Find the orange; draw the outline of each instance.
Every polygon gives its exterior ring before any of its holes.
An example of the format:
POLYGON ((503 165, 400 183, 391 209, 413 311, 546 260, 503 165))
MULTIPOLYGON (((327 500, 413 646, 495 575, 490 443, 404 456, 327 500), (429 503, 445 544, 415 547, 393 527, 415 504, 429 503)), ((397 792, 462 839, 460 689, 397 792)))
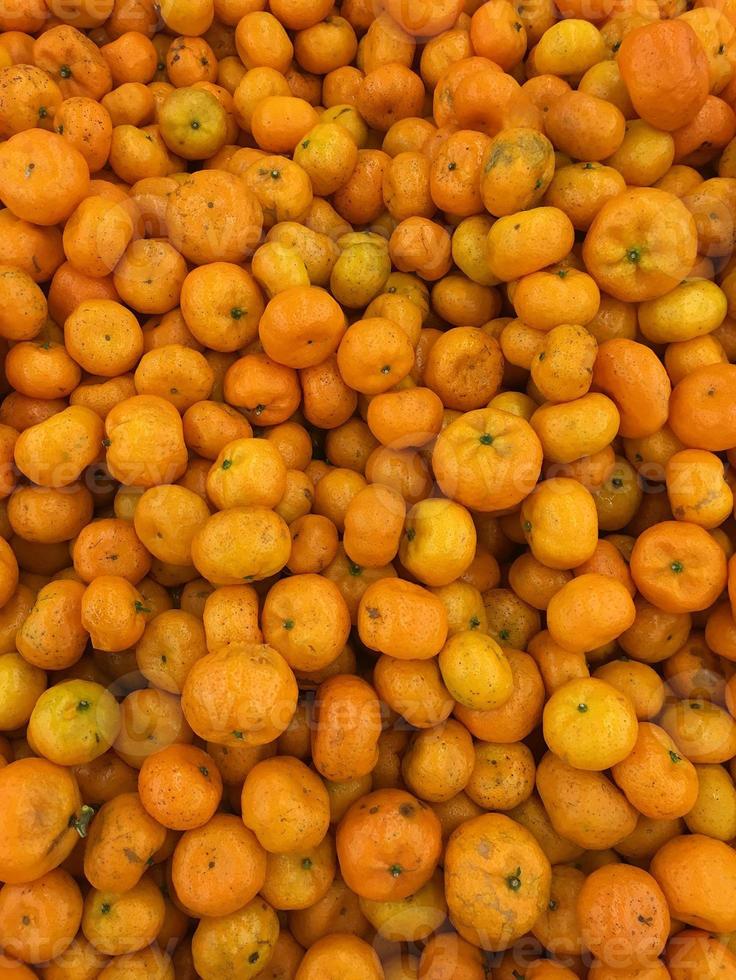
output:
POLYGON ((669 22, 656 22, 636 27, 623 40, 617 58, 621 73, 634 105, 641 117, 654 126, 667 130, 674 130, 691 121, 706 99, 709 88, 708 62, 697 35, 690 25, 682 19, 669 22))
POLYGON ((117 404, 108 415, 105 422, 106 438, 105 442, 107 462, 112 474, 127 484, 148 487, 175 481, 184 472, 187 457, 180 417, 173 405, 154 395, 136 395, 117 404))
POLYGON ((432 460, 434 472, 440 487, 446 495, 470 508, 483 511, 491 511, 514 506, 530 493, 537 481, 541 467, 542 449, 538 439, 528 422, 522 418, 494 408, 486 408, 467 413, 450 423, 439 436, 434 447, 432 460))
POLYGON ((322 777, 335 783, 366 776, 375 767, 378 756, 377 744, 381 729, 380 705, 374 688, 358 677, 338 674, 325 680, 319 685, 315 698, 314 724, 311 737, 312 755, 315 766, 322 777), (360 728, 356 719, 361 719, 360 728))
POLYGON ((141 802, 148 813, 165 826, 178 830, 188 830, 205 824, 213 814, 219 802, 222 792, 222 781, 214 761, 205 752, 192 746, 180 745, 171 745, 145 760, 139 774, 139 790, 141 802))
POLYGON ((370 401, 366 415, 366 421, 371 432, 381 444, 397 449, 402 449, 424 445, 440 432, 442 425, 443 403, 438 395, 430 388, 416 387, 394 392, 388 392, 374 396, 370 401))
POLYGON ((476 54, 489 60, 498 65, 505 71, 510 71, 521 61, 526 51, 527 43, 526 30, 513 7, 504 0, 491 0, 479 7, 472 16, 470 26, 470 40, 476 54))
POLYGON ((150 875, 145 875, 133 888, 122 894, 92 889, 86 894, 82 919, 82 930, 85 936, 99 952, 109 955, 117 955, 136 952, 150 945, 164 923, 165 905, 162 894, 150 875))
POLYGON ((262 608, 262 627, 265 640, 281 653, 292 668, 304 671, 318 671, 335 661, 344 648, 350 629, 349 609, 335 584, 317 575, 295 575, 272 586, 262 608))
POLYGON ((441 143, 430 165, 429 177, 430 181, 429 188, 433 203, 438 207, 458 215, 467 216, 476 214, 480 209, 482 202, 480 177, 482 172, 484 156, 489 143, 488 136, 468 129, 452 133, 441 143))
POLYGON ((677 384, 672 394, 670 414, 673 431, 687 446, 719 452, 722 448, 730 448, 730 437, 732 422, 730 404, 724 395, 731 376, 730 365, 714 364, 701 367, 689 374, 677 384))
POLYGON ((690 211, 673 195, 655 188, 632 188, 604 203, 588 230, 583 249, 583 257, 587 267, 601 288, 622 301, 637 301, 653 299, 666 293, 685 277, 694 264, 697 244, 696 230, 690 211))
POLYGON ((462 4, 457 0, 419 0, 419 2, 408 3, 404 0, 388 0, 386 7, 389 13, 400 26, 405 31, 413 36, 424 38, 430 38, 442 33, 454 24, 462 10, 462 4))
POLYGON ((313 944, 303 958, 295 975, 298 980, 316 980, 321 977, 327 980, 336 980, 340 977, 350 975, 350 971, 369 980, 380 980, 384 973, 376 952, 368 943, 356 936, 339 936, 327 935, 313 944))
POLYGON ((189 724, 200 737, 220 744, 237 747, 243 744, 259 745, 273 741, 288 725, 295 711, 297 689, 293 673, 281 655, 270 646, 251 642, 235 642, 219 648, 196 661, 187 676, 182 694, 182 708, 189 724), (262 690, 258 702, 251 697, 250 690, 253 683, 260 683, 262 690))
POLYGON ((262 223, 262 210, 254 194, 243 191, 242 183, 235 176, 218 171, 201 170, 185 179, 169 197, 166 210, 166 222, 172 244, 189 260, 198 265, 210 262, 240 262, 247 256, 259 237, 262 223))
POLYGON ((67 218, 86 194, 89 183, 89 169, 82 155, 60 136, 38 129, 31 129, 13 136, 3 144, 0 156, 0 193, 4 201, 18 218, 32 220, 37 224, 54 225, 67 218))
POLYGON ((573 158, 597 161, 614 156, 621 146, 625 135, 625 122, 623 114, 616 106, 594 95, 579 90, 562 93, 551 105, 545 120, 545 129, 548 136, 559 149, 573 158))
POLYGON ((484 949, 493 950, 504 949, 530 929, 550 900, 551 868, 547 858, 528 830, 503 814, 486 814, 463 823, 450 837, 445 857, 445 869, 448 904, 451 920, 463 937, 484 949), (485 883, 484 889, 477 891, 478 875, 485 883), (483 845, 491 840, 495 842, 492 848, 483 845))
POLYGON ((535 272, 564 258, 571 249, 574 239, 574 229, 567 215, 556 207, 537 207, 529 210, 505 215, 492 226, 488 234, 488 260, 491 272, 502 281, 507 281, 535 272))
POLYGON ((350 808, 338 825, 336 844, 341 873, 347 884, 362 897, 375 901, 384 901, 404 898, 416 891, 430 879, 439 858, 441 841, 439 820, 427 805, 403 790, 384 789, 368 794, 350 808))
POLYGON ((424 87, 420 77, 403 65, 389 63, 369 71, 361 81, 357 95, 356 106, 361 115, 369 126, 384 132, 398 119, 420 115, 424 96, 424 87))
POLYGON ((652 603, 667 612, 689 612, 709 607, 720 594, 726 581, 726 560, 722 550, 709 534, 697 525, 672 521, 664 521, 644 531, 637 540, 631 555, 631 573, 638 590, 652 603))
POLYGON ((371 649, 402 659, 428 659, 438 653, 446 639, 448 626, 446 609, 440 599, 423 587, 399 579, 385 578, 370 584, 361 597, 358 613, 358 632, 363 643, 371 649), (411 630, 406 629, 411 622, 411 630))
POLYGON ((566 213, 577 230, 587 231, 601 207, 609 200, 624 191, 626 187, 624 179, 613 167, 594 162, 568 164, 557 169, 551 181, 544 199, 546 203, 558 207, 566 213))
POLYGON ((326 291, 313 286, 289 288, 281 292, 268 303, 260 319, 258 330, 266 354, 277 362, 293 368, 303 368, 317 365, 337 350, 345 330, 345 318, 338 305, 326 291), (295 335, 294 324, 298 324, 303 334, 301 338, 295 335))
POLYGON ((352 387, 367 394, 379 394, 400 381, 409 373, 414 359, 414 354, 406 334, 391 321, 385 318, 377 317, 359 320, 350 327, 340 343, 337 353, 337 364, 343 379, 352 387))
POLYGON ((589 651, 610 642, 626 631, 634 623, 635 609, 630 593, 621 582, 593 572, 578 576, 564 585, 552 598, 547 608, 547 624, 553 639, 564 647, 574 650, 589 651))
POLYGON ((635 830, 638 812, 628 803, 625 797, 603 773, 574 769, 551 753, 547 753, 541 760, 537 768, 537 788, 552 827, 556 833, 579 847, 601 850, 616 845, 635 830))
POLYGON ((82 895, 73 878, 64 870, 56 868, 30 884, 6 884, 0 894, 0 933, 3 937, 3 952, 24 962, 34 964, 48 960, 51 956, 61 955, 71 943, 79 927, 82 915, 82 895))
POLYGON ((72 97, 87 97, 96 101, 112 89, 112 76, 109 66, 95 44, 76 27, 63 24, 48 29, 33 43, 33 62, 57 79, 57 83, 65 99, 72 97))
MULTIPOLYGON (((65 99, 55 116, 56 131, 63 136, 64 140, 81 154, 88 166, 91 174, 99 173, 103 168, 111 151, 113 127, 111 118, 106 108, 92 98, 79 96, 65 99)), ((90 188, 94 187, 91 181, 90 188)))
POLYGON ((23 758, 0 769, 0 782, 10 804, 2 813, 7 844, 0 865, 3 881, 14 885, 35 880, 60 865, 71 852, 80 836, 84 834, 91 815, 90 808, 82 807, 78 784, 72 772, 43 759, 23 758), (39 807, 45 815, 44 827, 30 838, 24 831, 25 821, 32 820, 39 807))
POLYGON ((627 696, 598 678, 578 678, 561 685, 551 696, 545 706, 543 721, 544 738, 547 744, 562 760, 578 769, 599 770, 609 769, 627 758, 635 746, 637 735, 637 723, 634 708, 627 696))
POLYGON ((683 980, 703 971, 717 970, 721 972, 736 968, 731 950, 723 943, 702 931, 689 929, 681 932, 671 939, 666 952, 666 961, 671 977, 675 980, 683 980))
POLYGON ((166 837, 165 829, 147 814, 141 803, 137 793, 122 793, 103 805, 90 833, 85 851, 84 874, 93 886, 102 890, 124 891, 135 885, 144 872, 146 863, 162 845, 166 837), (131 861, 126 858, 126 850, 139 856, 139 861, 131 861))
POLYGON ((621 865, 609 865, 598 869, 586 878, 577 899, 577 911, 583 940, 587 948, 604 963, 620 968, 644 966, 663 951, 670 927, 670 914, 665 896, 654 878, 642 869, 621 865))
POLYGON ((734 886, 734 869, 730 849, 721 842, 698 834, 675 837, 663 845, 653 857, 651 865, 651 872, 664 894, 673 916, 690 925, 716 932, 730 932, 734 917, 728 905, 729 897, 734 886), (702 887, 711 873, 718 873, 720 886, 716 893, 702 887))
POLYGON ((270 853, 282 853, 318 846, 326 834, 329 822, 329 805, 326 791, 320 779, 295 758, 284 757, 259 762, 247 775, 242 792, 243 821, 254 833, 263 847, 270 853), (281 819, 274 824, 273 813, 283 813, 281 808, 286 800, 290 800, 290 819, 281 819))
POLYGON ((698 783, 697 772, 692 764, 678 752, 675 744, 663 729, 650 723, 640 723, 636 743, 629 756, 613 767, 613 778, 639 812, 653 819, 676 819, 690 811, 697 793, 698 783))
POLYGON ((473 709, 457 703, 453 713, 469 730, 473 736, 484 741, 499 742, 514 742, 526 737, 540 722, 545 697, 544 686, 540 672, 532 656, 507 646, 503 651, 513 676, 512 695, 498 707, 486 710, 473 709))
POLYGON ((432 347, 424 367, 424 383, 432 390, 438 394, 446 408, 467 411, 484 407, 497 392, 502 380, 502 358, 498 342, 477 327, 453 327, 445 332, 432 347))
POLYGON ((620 415, 619 433, 626 438, 640 438, 657 432, 668 419, 671 384, 661 363, 651 349, 635 341, 624 338, 611 338, 600 345, 593 370, 592 388, 603 392, 614 401, 620 415))
MULTIPOLYGON (((62 102, 61 92, 55 82, 42 70, 29 63, 20 67, 8 66, 0 69, 0 127, 5 138, 38 125, 48 127, 53 124, 54 118, 62 102)), ((32 61, 32 53, 24 61, 32 61)))

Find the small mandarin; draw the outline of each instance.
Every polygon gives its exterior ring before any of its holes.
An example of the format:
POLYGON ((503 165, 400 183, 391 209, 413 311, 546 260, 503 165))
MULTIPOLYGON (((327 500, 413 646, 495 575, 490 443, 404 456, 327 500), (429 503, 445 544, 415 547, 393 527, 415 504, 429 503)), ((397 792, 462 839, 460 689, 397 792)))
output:
POLYGON ((733 0, 341 0, 6 0, 0 11, 0 827, 0 976, 54 980, 497 980, 699 980, 736 976, 736 572, 733 468, 736 464, 736 6, 733 0))

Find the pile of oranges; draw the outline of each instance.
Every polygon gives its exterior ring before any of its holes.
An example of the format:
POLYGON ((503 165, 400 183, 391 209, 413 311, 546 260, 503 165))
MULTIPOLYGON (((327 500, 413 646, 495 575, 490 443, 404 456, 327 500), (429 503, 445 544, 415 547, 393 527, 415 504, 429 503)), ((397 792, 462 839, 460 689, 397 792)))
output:
POLYGON ((736 10, 736 1, 603 0, 5 0, 0 5, 0 787, 0 980, 736 980, 736 10))

